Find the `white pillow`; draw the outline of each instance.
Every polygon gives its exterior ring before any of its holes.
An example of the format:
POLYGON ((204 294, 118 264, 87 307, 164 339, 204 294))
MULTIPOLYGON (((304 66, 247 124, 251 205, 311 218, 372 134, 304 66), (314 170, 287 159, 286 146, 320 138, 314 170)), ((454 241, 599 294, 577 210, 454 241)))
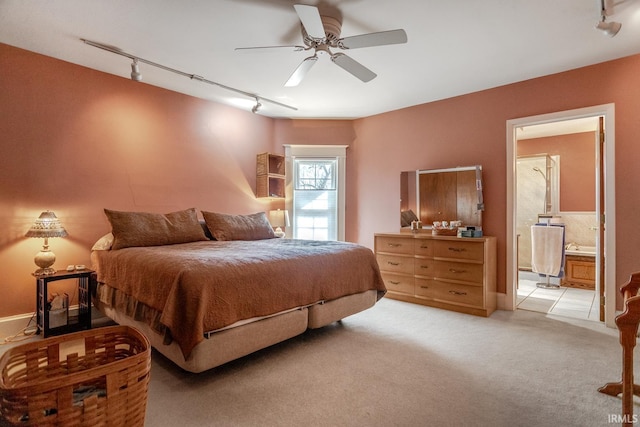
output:
POLYGON ((91 249, 92 251, 101 250, 111 250, 112 245, 114 240, 114 237, 112 233, 108 233, 100 238, 93 246, 91 249))

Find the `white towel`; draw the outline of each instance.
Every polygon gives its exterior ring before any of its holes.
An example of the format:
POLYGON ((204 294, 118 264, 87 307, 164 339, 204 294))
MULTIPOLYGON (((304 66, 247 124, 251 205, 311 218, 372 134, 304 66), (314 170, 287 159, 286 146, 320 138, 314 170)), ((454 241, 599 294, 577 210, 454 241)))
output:
POLYGON ((531 227, 532 255, 532 270, 537 273, 553 276, 558 276, 561 270, 563 262, 564 227, 554 226, 543 226, 535 225, 531 227))

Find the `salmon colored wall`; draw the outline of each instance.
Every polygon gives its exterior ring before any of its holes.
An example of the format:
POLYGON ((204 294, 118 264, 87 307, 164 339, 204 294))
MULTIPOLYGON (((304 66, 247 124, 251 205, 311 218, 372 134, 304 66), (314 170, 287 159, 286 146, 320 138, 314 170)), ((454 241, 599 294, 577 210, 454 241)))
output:
POLYGON ((24 234, 41 211, 49 209, 55 212, 69 233, 69 237, 50 239, 50 247, 57 257, 55 268, 64 268, 70 264, 90 264, 89 249, 100 236, 111 230, 102 208, 166 213, 191 207, 229 213, 248 213, 269 209, 269 204, 254 197, 256 153, 275 150, 272 138, 273 120, 248 112, 135 82, 0 44, 0 224, 0 290, 0 317, 35 311, 35 280, 30 274, 37 268, 32 260, 42 246, 42 239, 25 238, 24 234))
POLYGON ((543 153, 560 156, 560 211, 569 212, 595 212, 596 208, 596 149, 595 142, 596 134, 592 132, 579 133, 521 140, 517 141, 517 156, 543 153))
POLYGON ((498 238, 498 292, 506 291, 506 132, 506 120, 615 102, 616 200, 616 287, 626 282, 632 272, 640 270, 640 230, 635 212, 640 211, 640 199, 636 188, 640 178, 638 138, 640 134, 640 87, 637 83, 640 72, 640 55, 621 59, 579 69, 361 119, 355 121, 356 139, 353 144, 358 154, 352 163, 356 166, 348 172, 348 179, 355 182, 358 217, 351 235, 354 240, 373 248, 373 233, 398 230, 399 174, 403 170, 452 167, 479 164, 483 166, 485 210, 483 217, 484 232, 498 238))
POLYGON ((373 248, 373 233, 398 230, 399 171, 423 168, 440 168, 481 164, 483 168, 485 208, 484 233, 498 237, 498 291, 506 291, 506 120, 609 103, 616 105, 616 193, 617 285, 624 283, 632 272, 640 270, 640 231, 635 223, 640 204, 635 187, 640 180, 639 157, 636 140, 640 132, 640 55, 353 121, 275 120, 69 64, 0 44, 0 264, 4 269, 0 279, 0 317, 33 311, 35 294, 33 257, 42 243, 37 239, 25 239, 23 234, 42 210, 51 209, 60 217, 71 236, 49 242, 58 256, 57 267, 89 262, 89 248, 109 227, 101 209, 106 208, 165 212, 189 207, 238 213, 269 209, 269 204, 254 198, 255 154, 265 151, 283 153, 282 144, 348 144, 347 177, 347 239, 373 248))

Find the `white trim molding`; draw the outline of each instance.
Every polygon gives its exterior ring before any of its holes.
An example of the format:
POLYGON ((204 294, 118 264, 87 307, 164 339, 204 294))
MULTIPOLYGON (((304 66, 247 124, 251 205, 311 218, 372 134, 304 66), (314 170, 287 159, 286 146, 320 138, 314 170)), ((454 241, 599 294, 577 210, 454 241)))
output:
POLYGON ((595 106, 540 115, 506 120, 506 148, 507 156, 506 175, 507 197, 506 215, 507 219, 506 261, 506 294, 500 294, 498 300, 498 308, 506 310, 516 310, 516 288, 518 277, 516 254, 517 246, 517 236, 515 231, 516 211, 515 201, 516 197, 516 171, 517 151, 516 128, 521 127, 589 117, 604 117, 605 136, 604 159, 604 171, 597 171, 603 173, 605 178, 605 201, 604 212, 596 212, 600 214, 605 214, 604 248, 605 256, 605 283, 599 286, 604 286, 605 304, 605 324, 610 327, 615 327, 616 305, 616 285, 615 198, 615 104, 605 104, 595 106))
MULTIPOLYGON (((286 171, 293 171, 293 161, 296 157, 311 158, 336 158, 338 167, 338 225, 337 235, 339 241, 345 241, 345 217, 346 195, 346 151, 349 145, 300 145, 284 144, 285 151, 286 171)), ((291 212, 293 211, 293 173, 287 173, 285 177, 285 209, 291 212)))

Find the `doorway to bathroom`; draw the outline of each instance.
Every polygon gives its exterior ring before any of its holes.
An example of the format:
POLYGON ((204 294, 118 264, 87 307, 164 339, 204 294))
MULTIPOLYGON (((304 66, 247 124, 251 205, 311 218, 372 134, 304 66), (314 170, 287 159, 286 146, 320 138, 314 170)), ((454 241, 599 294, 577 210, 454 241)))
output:
POLYGON ((610 326, 614 326, 615 310, 615 223, 613 190, 614 180, 614 105, 598 106, 507 121, 507 158, 512 167, 507 167, 507 228, 508 236, 507 261, 507 288, 505 308, 515 309, 519 308, 598 321, 603 320, 610 326), (538 274, 531 266, 532 252, 531 241, 532 225, 549 224, 560 225, 564 231, 562 250, 563 270, 555 276, 538 274), (603 252, 606 245, 607 251, 606 260, 603 252))
POLYGON ((595 210, 596 177, 595 158, 595 137, 598 125, 598 117, 559 122, 536 128, 534 133, 530 126, 516 129, 517 145, 516 178, 516 226, 518 242, 518 259, 517 309, 540 312, 586 320, 600 321, 599 300, 596 296, 596 262, 595 251, 597 232, 597 220, 595 210), (533 240, 533 231, 537 228, 541 233, 558 231, 560 248, 555 252, 533 240), (552 274, 541 274, 546 267, 545 263, 557 262, 557 272, 552 274), (560 197, 561 170, 564 194, 560 197))

